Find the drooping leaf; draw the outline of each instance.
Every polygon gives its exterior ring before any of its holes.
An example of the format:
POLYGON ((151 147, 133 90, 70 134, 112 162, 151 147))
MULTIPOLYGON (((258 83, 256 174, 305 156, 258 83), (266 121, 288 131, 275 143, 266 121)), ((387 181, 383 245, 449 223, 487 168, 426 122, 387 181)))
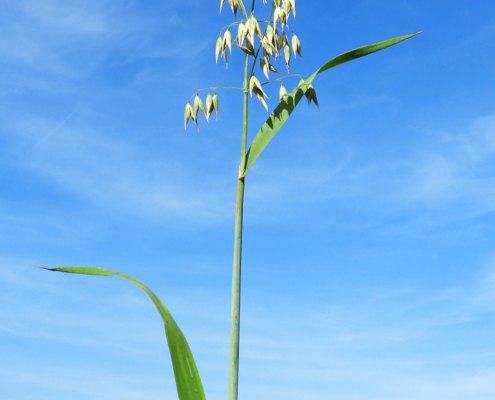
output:
POLYGON ((145 285, 141 282, 127 275, 117 272, 99 268, 81 267, 70 267, 50 268, 38 267, 51 271, 56 271, 70 273, 89 275, 110 276, 118 276, 133 283, 142 289, 150 298, 158 311, 164 322, 167 341, 172 361, 178 394, 180 400, 205 400, 204 390, 200 378, 195 362, 188 344, 183 334, 170 313, 157 296, 145 285))
POLYGON ((242 176, 246 176, 245 175, 271 140, 286 121, 308 89, 316 76, 317 75, 331 68, 381 50, 396 44, 412 37, 420 32, 391 39, 381 42, 361 47, 342 54, 334 58, 325 64, 291 92, 275 109, 255 137, 246 156, 246 163, 242 176))

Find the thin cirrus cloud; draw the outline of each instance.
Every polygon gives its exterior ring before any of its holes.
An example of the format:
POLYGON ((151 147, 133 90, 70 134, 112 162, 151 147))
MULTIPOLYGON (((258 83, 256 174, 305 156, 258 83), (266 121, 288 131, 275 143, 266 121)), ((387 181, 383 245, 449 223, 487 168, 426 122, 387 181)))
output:
POLYGON ((453 203, 465 201, 475 205, 474 209, 481 213, 489 212, 495 209, 495 180, 492 175, 491 164, 495 156, 495 116, 475 119, 464 133, 433 133, 432 137, 436 139, 430 147, 422 150, 413 168, 408 185, 411 189, 404 197, 409 198, 411 201, 433 206, 437 204, 453 203))
POLYGON ((261 206, 269 207, 300 203, 326 203, 339 199, 366 199, 367 207, 382 208, 380 212, 407 213, 425 223, 425 227, 448 225, 452 222, 466 220, 489 214, 495 210, 495 180, 492 169, 495 152, 495 116, 488 116, 474 119, 455 132, 444 132, 432 131, 424 127, 410 127, 408 134, 418 137, 406 152, 384 156, 363 156, 363 150, 358 146, 350 147, 348 143, 343 144, 328 142, 316 146, 310 158, 298 152, 299 140, 293 140, 294 146, 288 150, 301 157, 296 161, 279 163, 262 160, 263 167, 253 169, 253 186, 247 196, 261 206), (332 149, 332 154, 328 156, 326 149, 332 149))
POLYGON ((162 399, 167 395, 173 398, 173 382, 169 382, 158 374, 139 375, 134 372, 128 374, 111 372, 99 367, 90 369, 74 367, 61 367, 31 364, 28 368, 16 368, 0 369, 0 382, 17 382, 19 387, 15 393, 9 389, 3 394, 9 398, 29 398, 35 400, 41 400, 51 396, 55 391, 66 397, 73 399, 105 399, 109 398, 132 399, 139 397, 154 400, 162 399), (34 386, 38 389, 33 390, 34 386))
POLYGON ((194 58, 206 48, 204 43, 194 47, 193 51, 185 52, 181 51, 187 44, 187 39, 166 43, 162 38, 176 28, 184 25, 183 21, 172 11, 165 22, 153 16, 137 12, 128 1, 68 1, 51 0, 44 2, 36 2, 28 0, 8 1, 2 4, 4 18, 0 17, 2 23, 0 29, 0 52, 6 78, 2 83, 3 89, 13 93, 25 89, 69 94, 76 86, 79 91, 84 89, 84 85, 78 85, 79 80, 92 74, 106 62, 115 62, 111 57, 120 54, 116 61, 122 65, 134 61, 148 59, 194 58), (5 15, 15 15, 17 18, 6 18, 5 15))
POLYGON ((3 39, 0 43, 4 57, 4 63, 9 62, 33 68, 37 72, 48 72, 55 73, 60 77, 76 77, 75 65, 71 65, 70 60, 87 46, 91 46, 108 44, 108 40, 116 40, 125 33, 117 34, 115 25, 120 26, 120 32, 125 32, 125 25, 117 25, 108 12, 101 7, 97 7, 97 2, 76 2, 76 4, 56 1, 39 2, 21 1, 17 2, 8 2, 3 6, 18 17, 1 25, 4 32, 3 39))
MULTIPOLYGON (((1 304, 0 333, 5 364, 0 370, 0 385, 11 399, 62 398, 176 398, 176 394, 161 321, 145 295, 117 279, 57 275, 26 267, 39 262, 51 266, 78 261, 130 273, 153 287, 174 314, 192 346, 210 399, 225 398, 228 362, 229 286, 231 225, 234 211, 238 143, 226 117, 237 111, 225 95, 219 124, 197 133, 191 126, 184 135, 181 123, 183 103, 200 81, 216 78, 195 67, 214 66, 213 43, 203 31, 206 7, 190 1, 157 2, 151 6, 129 1, 6 1, 0 5, 0 70, 2 74, 0 116, 0 163, 3 180, 9 187, 0 200, 0 235, 6 256, 0 259, 1 304), (186 235, 175 235, 179 225, 186 235), (178 15, 193 21, 189 26, 178 15), (208 235, 194 235, 198 228, 208 235), (175 15, 179 7, 190 9, 175 15)), ((456 129, 429 129, 430 121, 421 120, 409 97, 414 87, 400 87, 400 97, 392 93, 394 85, 367 89, 363 81, 363 102, 354 99, 322 106, 309 135, 299 123, 302 111, 290 118, 291 128, 277 136, 249 174, 246 202, 250 233, 245 237, 260 244, 246 246, 241 357, 242 393, 246 398, 325 399, 330 395, 344 399, 489 399, 495 395, 491 330, 495 295, 494 268, 488 235, 481 234, 474 220, 489 226, 495 203, 493 172, 495 117, 476 108, 456 129), (370 126, 369 139, 342 122, 344 118, 363 118, 379 106, 393 113, 407 107, 407 124, 370 126), (456 222, 467 222, 454 245, 437 232, 449 232, 456 222), (291 244, 284 222, 302 231, 308 243, 291 244), (277 282, 272 291, 254 288, 258 283, 277 282), (402 130, 392 135, 375 135, 373 129, 402 130), (272 256, 280 249, 287 254, 287 264, 272 256), (331 230, 312 232, 319 223, 331 225, 331 230), (482 246, 474 249, 464 243, 469 238, 482 246)), ((442 70, 457 45, 440 57, 422 57, 412 41, 400 49, 411 52, 405 64, 442 70)), ((409 85, 426 81, 411 72, 396 79, 409 85)), ((329 2, 320 2, 325 12, 334 13, 329 2)), ((436 98, 449 94, 434 85, 436 98)), ((357 33, 365 37, 376 28, 368 27, 357 33)), ((336 82, 331 95, 341 99, 336 82)))
MULTIPOLYGON (((477 321, 479 313, 487 306, 474 301, 489 275, 470 288, 446 288, 442 293, 416 288, 381 287, 360 295, 356 301, 338 304, 323 304, 315 308, 310 303, 289 307, 290 298, 277 300, 285 306, 271 305, 273 295, 258 293, 255 309, 248 303, 243 332, 243 383, 246 395, 255 398, 266 392, 286 398, 299 398, 301 385, 310 385, 315 388, 311 395, 323 397, 328 384, 344 398, 352 399, 365 393, 372 398, 390 397, 435 399, 439 394, 459 399, 468 394, 475 399, 489 398, 495 391, 492 380, 493 371, 444 372, 445 365, 470 366, 491 355, 482 355, 475 349, 461 349, 447 356, 440 350, 431 349, 425 357, 421 349, 445 334, 449 339, 455 325, 461 327, 477 321), (358 387, 353 383, 357 379, 362 383, 358 387)), ((131 360, 134 356, 156 366, 153 371, 147 369, 128 373, 115 366, 105 371, 87 367, 78 369, 73 365, 64 367, 64 380, 59 380, 56 366, 49 363, 38 369, 35 363, 21 370, 15 367, 0 370, 0 379, 11 381, 4 387, 20 386, 50 393, 68 393, 73 399, 90 395, 97 399, 102 376, 109 395, 115 397, 125 388, 130 399, 159 391, 164 395, 174 396, 173 379, 165 373, 169 367, 164 343, 156 347, 163 334, 159 321, 137 321, 148 329, 141 332, 136 325, 128 326, 129 312, 120 315, 122 307, 142 313, 144 306, 150 315, 155 312, 152 306, 127 295, 119 296, 108 302, 115 294, 101 296, 100 280, 89 301, 84 301, 85 290, 65 291, 60 284, 67 278, 62 274, 50 288, 40 287, 35 293, 53 293, 64 298, 64 302, 52 303, 39 296, 38 306, 31 309, 21 302, 18 314, 10 315, 2 310, 3 334, 33 340, 39 344, 54 341, 60 346, 69 345, 75 361, 87 363, 84 353, 95 352, 103 356, 102 360, 115 358, 118 350, 131 360), (94 306, 91 317, 81 312, 71 317, 66 309, 80 302, 94 306), (79 382, 92 382, 83 389, 75 380, 76 375, 79 382), (35 336, 29 329, 34 325, 38 327, 35 336), (107 304, 103 310, 96 307, 100 302, 107 304), (165 377, 155 372, 162 369, 165 377)), ((181 310, 175 303, 170 309, 178 309, 179 321, 190 306, 195 316, 195 324, 204 326, 201 332, 187 324, 183 326, 207 377, 213 371, 219 372, 218 358, 225 359, 228 346, 228 335, 218 335, 212 327, 221 322, 228 326, 228 312, 214 324, 191 303, 181 310)), ((11 290, 13 286, 34 287, 33 283, 14 272, 2 271, 2 281, 7 282, 11 290)), ((221 398, 220 384, 206 378, 205 385, 211 398, 221 398)))
POLYGON ((193 172, 177 164, 177 159, 173 157, 168 158, 147 149, 125 142, 103 136, 91 129, 79 130, 77 126, 71 126, 71 116, 78 111, 74 110, 57 125, 46 118, 20 116, 11 122, 11 134, 6 138, 16 151, 6 154, 4 161, 17 169, 26 171, 53 182, 69 191, 100 205, 147 218, 168 219, 193 219, 198 218, 211 221, 222 219, 231 214, 227 206, 231 201, 229 196, 217 186, 212 188, 205 184, 202 189, 200 181, 195 187, 182 182, 191 182, 191 179, 183 179, 193 172), (166 171, 174 171, 172 175, 166 171))
MULTIPOLYGON (((464 133, 429 133, 429 145, 420 144, 402 159, 356 161, 359 150, 344 155, 332 165, 322 169, 320 165, 286 165, 282 168, 270 168, 270 174, 255 173, 249 198, 260 206, 274 204, 282 200, 285 205, 310 202, 325 202, 337 198, 367 197, 374 204, 387 203, 399 208, 426 214, 435 210, 431 225, 472 218, 492 212, 495 208, 495 181, 490 174, 492 161, 495 154, 494 135, 495 117, 476 119, 464 133), (381 192, 374 191, 380 186, 381 192)), ((214 186, 188 185, 195 181, 194 166, 185 169, 174 156, 162 157, 154 151, 111 138, 106 138, 91 130, 81 131, 70 122, 75 109, 57 125, 44 118, 23 119, 14 131, 24 133, 9 137, 20 151, 16 159, 12 154, 6 157, 19 168, 35 173, 87 198, 96 203, 149 218, 168 219, 172 217, 187 219, 199 218, 205 221, 225 221, 231 215, 232 201, 228 191, 230 187, 222 178, 214 186), (129 160, 147 160, 147 162, 129 162, 129 160), (174 174, 160 174, 173 169, 174 174), (28 159, 21 158, 21 154, 28 154, 28 159)))
MULTIPOLYGON (((98 117, 98 110, 84 104, 91 98, 105 106, 116 101, 117 97, 133 96, 133 87, 117 93, 111 88, 87 87, 86 80, 99 69, 103 59, 120 47, 126 48, 120 63, 127 63, 131 60, 152 58, 193 57, 204 50, 204 45, 195 46, 192 52, 180 52, 185 45, 176 40, 164 46, 160 38, 163 33, 183 24, 173 13, 166 24, 160 21, 160 30, 156 25, 158 21, 132 13, 128 2, 71 2, 51 1, 40 3, 22 1, 5 3, 3 7, 19 17, 2 25, 3 34, 0 40, 0 48, 4 56, 4 72, 9 78, 3 81, 3 94, 33 92, 44 97, 44 101, 33 100, 30 108, 19 110, 16 102, 5 103, 2 111, 3 139, 12 145, 15 150, 5 154, 3 162, 13 168, 29 171, 90 199, 94 202, 150 218, 167 219, 172 218, 222 220, 231 213, 226 212, 225 201, 206 187, 195 193, 178 182, 177 158, 169 166, 161 160, 164 155, 152 154, 142 147, 137 149, 132 144, 112 139, 93 129, 76 124, 81 112, 98 117), (148 169, 143 170, 130 165, 129 160, 149 160, 148 169), (56 105, 41 111, 34 111, 54 100, 56 105), (167 176, 157 177, 158 170, 175 172, 167 176), (80 62, 90 50, 89 62, 80 62), (66 107, 58 105, 63 97, 66 107), (56 92, 57 98, 49 97, 56 92), (78 162, 73 165, 74 156, 78 162)), ((138 70, 130 82, 131 86, 156 79, 158 73, 149 67, 138 70)), ((109 110, 117 116, 122 111, 109 110)))

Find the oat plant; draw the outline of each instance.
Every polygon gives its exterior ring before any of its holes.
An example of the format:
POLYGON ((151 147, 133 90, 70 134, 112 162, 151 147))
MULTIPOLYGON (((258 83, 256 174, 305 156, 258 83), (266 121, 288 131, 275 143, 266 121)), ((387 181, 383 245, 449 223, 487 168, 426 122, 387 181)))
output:
MULTIPOLYGON (((268 7, 261 7, 266 19, 258 19, 255 13, 255 0, 252 0, 250 10, 246 9, 242 0, 227 0, 235 18, 234 22, 221 30, 215 46, 215 57, 217 62, 220 57, 226 64, 234 46, 245 59, 242 88, 231 88, 218 86, 199 90, 191 96, 186 105, 184 117, 185 129, 191 119, 199 129, 198 118, 200 110, 209 122, 213 111, 218 118, 219 104, 217 90, 230 89, 240 89, 243 93, 243 114, 241 142, 241 153, 237 185, 237 194, 235 224, 231 314, 228 400, 237 400, 238 392, 241 273, 242 236, 243 224, 243 206, 246 175, 265 148, 284 124, 304 96, 310 105, 312 101, 318 108, 318 100, 312 83, 317 75, 339 65, 384 49, 414 36, 416 33, 387 40, 355 49, 333 58, 309 76, 298 74, 289 74, 292 52, 294 57, 301 56, 301 43, 293 29, 296 16, 296 0, 272 0, 268 7), (253 93, 268 111, 268 98, 263 87, 271 83, 280 85, 278 103, 247 149, 248 124, 248 103, 253 93), (283 82, 296 78, 298 82, 289 94, 283 82), (286 68, 289 75, 283 76, 274 64, 281 59, 279 69, 286 68), (209 90, 204 102, 198 94, 209 90), (270 80, 270 72, 277 74, 277 78, 270 80), (241 20, 236 20, 239 12, 241 20), (260 78, 267 79, 262 84, 260 78)), ((203 400, 205 396, 197 367, 186 339, 170 313, 157 296, 145 285, 132 277, 117 272, 99 268, 78 267, 45 268, 47 270, 71 273, 106 276, 117 276, 132 282, 143 290, 153 302, 165 324, 165 331, 172 362, 179 400, 203 400)), ((220 0, 220 11, 226 0, 220 0)), ((267 5, 267 0, 263 0, 263 5, 267 5)))

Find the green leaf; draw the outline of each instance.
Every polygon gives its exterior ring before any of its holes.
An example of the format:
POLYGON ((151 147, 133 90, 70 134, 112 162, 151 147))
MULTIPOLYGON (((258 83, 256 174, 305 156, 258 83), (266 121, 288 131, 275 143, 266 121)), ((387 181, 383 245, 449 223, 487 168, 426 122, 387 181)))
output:
POLYGON ((389 47, 412 37, 421 32, 416 33, 391 39, 381 42, 361 47, 342 54, 334 58, 325 64, 297 87, 277 106, 255 137, 246 156, 246 162, 242 176, 245 176, 248 171, 278 131, 287 120, 305 93, 311 86, 310 86, 315 77, 322 72, 339 65, 356 59, 389 47))
POLYGON ((205 400, 203 388, 197 368, 188 344, 183 334, 170 313, 160 300, 149 288, 139 281, 127 275, 117 272, 99 268, 81 267, 71 267, 47 268, 36 266, 45 270, 88 275, 111 276, 117 276, 127 280, 133 283, 142 289, 151 299, 165 323, 165 331, 173 366, 178 394, 180 400, 205 400))

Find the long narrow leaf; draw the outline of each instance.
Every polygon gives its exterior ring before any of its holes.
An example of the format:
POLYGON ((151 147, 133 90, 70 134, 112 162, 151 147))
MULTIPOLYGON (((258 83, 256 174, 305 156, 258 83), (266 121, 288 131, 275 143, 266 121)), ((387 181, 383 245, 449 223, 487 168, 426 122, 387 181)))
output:
POLYGON ((172 361, 178 394, 180 400, 205 400, 205 397, 202 384, 193 356, 186 340, 183 334, 168 310, 157 296, 145 285, 139 281, 127 275, 117 272, 99 268, 81 267, 68 267, 50 268, 38 267, 51 271, 90 275, 109 276, 115 276, 120 277, 133 283, 142 289, 150 298, 156 307, 164 322, 166 335, 172 361))
POLYGON ((386 48, 417 35, 420 32, 391 39, 381 42, 361 47, 342 54, 334 58, 325 64, 291 92, 275 109, 261 128, 251 145, 246 157, 246 163, 243 175, 244 176, 271 140, 286 121, 297 105, 309 87, 311 83, 318 74, 336 66, 356 59, 386 48))

